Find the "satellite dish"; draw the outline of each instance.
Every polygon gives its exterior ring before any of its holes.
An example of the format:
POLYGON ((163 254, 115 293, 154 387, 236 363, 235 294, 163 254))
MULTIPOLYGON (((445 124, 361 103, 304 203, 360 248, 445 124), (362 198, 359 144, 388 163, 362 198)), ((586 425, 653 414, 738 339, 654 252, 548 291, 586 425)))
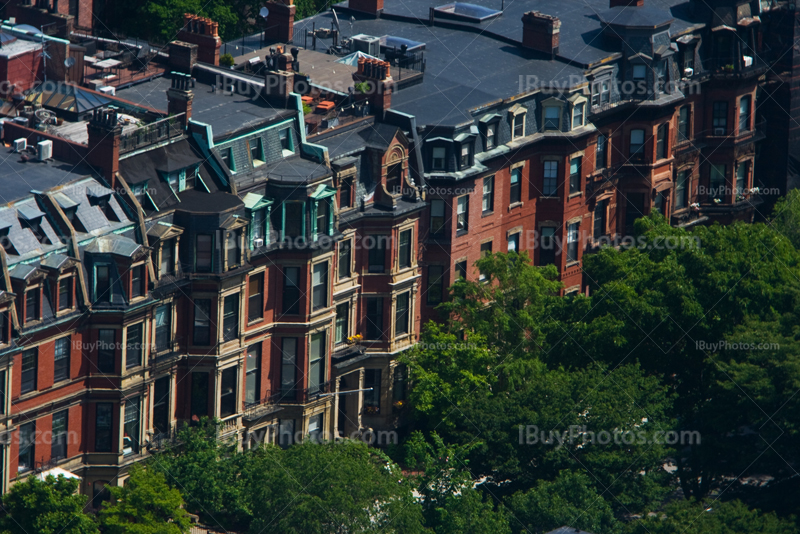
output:
POLYGON ((75 60, 73 57, 69 57, 65 59, 64 62, 65 67, 69 68, 75 65, 75 60))
POLYGON ((267 7, 262 7, 260 10, 259 14, 261 17, 266 19, 268 17, 269 13, 269 11, 267 7))

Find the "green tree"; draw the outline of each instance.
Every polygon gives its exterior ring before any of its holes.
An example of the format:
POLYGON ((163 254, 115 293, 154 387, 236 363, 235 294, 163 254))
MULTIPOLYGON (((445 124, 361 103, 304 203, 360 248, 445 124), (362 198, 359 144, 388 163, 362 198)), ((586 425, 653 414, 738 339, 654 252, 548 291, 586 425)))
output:
POLYGON ((114 503, 110 505, 106 504, 99 514, 101 525, 107 534, 180 534, 188 531, 191 523, 188 515, 183 508, 184 501, 179 491, 168 486, 162 473, 137 465, 130 470, 130 476, 123 487, 109 485, 109 490, 114 498, 114 503))
POLYGON ((223 0, 210 0, 206 2, 199 0, 149 0, 142 8, 142 17, 138 19, 139 33, 144 37, 163 43, 167 43, 175 39, 183 24, 183 17, 185 13, 189 13, 210 18, 219 24, 220 37, 226 42, 242 35, 239 25, 239 15, 223 0))
POLYGON ((594 488, 589 476, 581 472, 562 471, 553 481, 541 481, 533 488, 525 492, 519 492, 508 500, 514 519, 511 523, 515 532, 524 532, 532 534, 541 534, 565 526, 589 532, 609 534, 621 531, 621 525, 616 521, 611 506, 594 488))
POLYGON ((93 518, 82 511, 87 501, 86 496, 76 494, 80 481, 60 476, 56 478, 50 475, 43 481, 36 476, 29 476, 27 479, 14 485, 2 500, 5 514, 0 517, 0 532, 11 534, 98 534, 99 530, 93 518))

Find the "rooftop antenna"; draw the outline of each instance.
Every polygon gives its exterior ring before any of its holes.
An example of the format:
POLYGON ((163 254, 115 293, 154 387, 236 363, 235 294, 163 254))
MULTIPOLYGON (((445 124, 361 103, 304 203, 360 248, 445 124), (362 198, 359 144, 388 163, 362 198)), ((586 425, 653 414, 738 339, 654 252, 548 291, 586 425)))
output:
POLYGON ((352 38, 353 32, 353 24, 356 20, 354 16, 351 16, 350 19, 350 32, 352 38))
MULTIPOLYGON (((266 25, 268 17, 269 13, 269 9, 266 7, 262 7, 259 12, 259 16, 263 18, 266 25)), ((261 33, 261 45, 262 49, 264 47, 265 35, 265 31, 261 33)))
POLYGON ((341 31, 338 17, 334 9, 331 9, 333 16, 334 21, 336 28, 337 31, 341 33, 341 31))
POLYGON ((55 22, 46 24, 41 27, 41 31, 40 33, 42 41, 42 52, 40 57, 44 58, 43 59, 43 80, 45 84, 47 81, 47 65, 46 65, 49 55, 46 50, 46 43, 44 31, 44 27, 56 24, 55 22))

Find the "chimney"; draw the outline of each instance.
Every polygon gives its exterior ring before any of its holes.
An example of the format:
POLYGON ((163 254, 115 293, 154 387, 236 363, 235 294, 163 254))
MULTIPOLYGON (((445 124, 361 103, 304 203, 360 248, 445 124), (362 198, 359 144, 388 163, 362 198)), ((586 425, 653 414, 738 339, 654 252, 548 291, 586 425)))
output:
POLYGON ((378 120, 383 120, 385 113, 391 108, 391 95, 393 87, 393 80, 391 75, 389 62, 373 59, 359 58, 357 70, 352 76, 356 83, 367 83, 369 87, 367 95, 371 110, 378 120))
POLYGON ((168 52, 169 56, 168 62, 171 69, 177 72, 191 74, 193 68, 197 60, 198 50, 198 45, 180 41, 174 41, 169 44, 168 52))
POLYGON ((172 72, 171 88, 167 90, 168 104, 168 111, 169 115, 176 115, 183 114, 181 120, 184 130, 188 126, 188 122, 191 117, 193 94, 191 90, 191 75, 172 72))
POLYGON ((283 1, 270 1, 265 4, 269 11, 265 31, 265 40, 268 42, 277 42, 288 43, 292 42, 293 36, 293 27, 296 10, 292 0, 287 0, 283 1))
POLYGON ((523 36, 522 43, 524 47, 544 53, 553 57, 558 54, 560 28, 561 22, 558 18, 535 11, 531 11, 524 14, 522 18, 523 24, 523 36))
POLYGON ((177 40, 197 45, 197 61, 215 65, 219 65, 220 50, 222 42, 218 34, 218 24, 211 19, 191 14, 184 14, 184 24, 182 28, 176 36, 177 40))
POLYGON ((116 177, 119 167, 120 139, 123 127, 117 122, 117 111, 105 108, 94 109, 88 125, 88 150, 87 159, 88 163, 102 174, 112 189, 116 189, 116 177))
POLYGON ((384 0, 348 0, 348 5, 349 9, 371 14, 376 16, 383 11, 384 5, 384 0))

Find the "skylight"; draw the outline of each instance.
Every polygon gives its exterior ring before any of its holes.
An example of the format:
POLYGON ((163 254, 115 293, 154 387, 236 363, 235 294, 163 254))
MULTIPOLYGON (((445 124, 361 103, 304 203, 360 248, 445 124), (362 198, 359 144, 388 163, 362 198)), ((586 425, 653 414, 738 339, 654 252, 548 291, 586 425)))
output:
POLYGON ((500 16, 502 12, 494 9, 468 3, 457 2, 437 7, 434 10, 437 17, 461 20, 469 22, 482 22, 489 19, 500 16))

